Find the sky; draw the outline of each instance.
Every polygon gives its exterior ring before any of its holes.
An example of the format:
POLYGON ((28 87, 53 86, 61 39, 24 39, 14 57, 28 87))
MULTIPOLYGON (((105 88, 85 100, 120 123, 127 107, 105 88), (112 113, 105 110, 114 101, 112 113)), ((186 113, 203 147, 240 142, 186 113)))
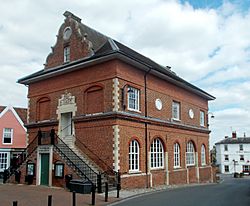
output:
POLYGON ((63 13, 67 10, 81 18, 83 23, 110 37, 119 41, 164 66, 169 66, 179 76, 190 82, 216 97, 215 101, 209 102, 210 146, 227 136, 231 136, 232 131, 237 131, 237 136, 250 135, 250 0, 128 0, 124 1, 110 0, 103 1, 99 0, 84 1, 80 0, 35 0, 9 0, 0 0, 0 67, 1 71, 0 84, 0 105, 11 105, 21 107, 27 107, 27 87, 16 83, 18 79, 42 69, 46 58, 55 42, 59 27, 64 21, 63 13), (210 117, 214 114, 215 118, 210 117))

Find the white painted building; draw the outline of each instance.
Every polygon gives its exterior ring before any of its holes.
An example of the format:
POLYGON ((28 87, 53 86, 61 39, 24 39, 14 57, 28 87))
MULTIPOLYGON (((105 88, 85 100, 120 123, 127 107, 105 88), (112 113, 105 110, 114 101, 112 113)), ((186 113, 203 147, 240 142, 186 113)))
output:
POLYGON ((232 132, 232 137, 226 137, 222 140, 216 143, 216 162, 219 166, 220 172, 226 174, 231 174, 235 172, 239 173, 243 172, 249 174, 250 170, 250 137, 238 137, 236 136, 236 132, 232 132))

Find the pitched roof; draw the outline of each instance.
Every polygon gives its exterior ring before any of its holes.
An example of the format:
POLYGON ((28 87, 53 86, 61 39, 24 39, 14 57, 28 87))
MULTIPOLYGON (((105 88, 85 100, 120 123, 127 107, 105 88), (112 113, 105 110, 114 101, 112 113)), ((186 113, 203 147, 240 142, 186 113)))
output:
POLYGON ((215 144, 215 145, 222 144, 243 144, 243 143, 247 144, 249 143, 250 145, 250 137, 239 137, 235 138, 226 138, 216 143, 215 144))
POLYGON ((78 68, 79 69, 84 68, 84 66, 92 65, 97 63, 116 58, 126 61, 126 62, 146 71, 149 71, 153 74, 194 93, 208 100, 213 100, 216 98, 197 87, 181 78, 171 71, 169 67, 165 67, 158 64, 149 58, 141 54, 119 42, 81 23, 81 19, 69 12, 65 12, 64 16, 70 15, 75 18, 79 25, 82 34, 87 34, 87 38, 93 45, 94 55, 68 63, 63 65, 48 69, 44 69, 25 77, 18 80, 18 83, 27 84, 47 78, 60 74, 73 71, 78 68))
POLYGON ((28 123, 27 122, 27 109, 25 108, 14 107, 8 106, 9 107, 5 106, 0 106, 0 113, 2 116, 3 114, 1 114, 6 108, 7 108, 8 111, 8 109, 12 110, 12 108, 14 109, 16 113, 23 123, 24 124, 28 123))

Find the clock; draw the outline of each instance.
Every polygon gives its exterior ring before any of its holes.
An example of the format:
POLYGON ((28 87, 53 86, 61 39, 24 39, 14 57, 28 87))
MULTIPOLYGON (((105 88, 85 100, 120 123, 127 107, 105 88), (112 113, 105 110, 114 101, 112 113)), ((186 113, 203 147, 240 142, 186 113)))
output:
POLYGON ((66 27, 64 30, 63 37, 64 40, 68 40, 70 37, 72 33, 72 31, 70 27, 66 27))
POLYGON ((162 101, 160 99, 156 99, 155 102, 155 107, 158 108, 156 109, 160 111, 162 108, 162 101))
POLYGON ((194 117, 194 111, 191 109, 189 109, 189 116, 192 120, 194 117))

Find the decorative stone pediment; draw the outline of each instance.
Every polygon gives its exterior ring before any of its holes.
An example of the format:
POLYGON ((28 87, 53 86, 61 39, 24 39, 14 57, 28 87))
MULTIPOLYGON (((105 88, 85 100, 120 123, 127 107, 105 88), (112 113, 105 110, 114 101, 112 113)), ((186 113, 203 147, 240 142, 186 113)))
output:
POLYGON ((75 96, 72 96, 72 94, 66 91, 65 90, 65 94, 63 94, 59 100, 59 106, 67 105, 71 104, 75 104, 75 96))

